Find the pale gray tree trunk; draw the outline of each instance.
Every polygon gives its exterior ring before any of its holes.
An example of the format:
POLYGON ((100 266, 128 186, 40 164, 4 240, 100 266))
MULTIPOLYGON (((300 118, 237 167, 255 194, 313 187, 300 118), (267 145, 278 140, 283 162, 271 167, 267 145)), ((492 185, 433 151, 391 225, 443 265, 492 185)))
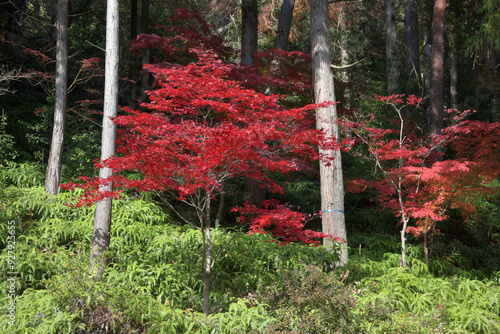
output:
POLYGON ((278 27, 276 33, 276 37, 274 47, 282 50, 286 50, 287 48, 290 30, 293 16, 293 12, 295 3, 295 0, 284 0, 281 7, 280 14, 278 22, 278 27))
POLYGON ((416 0, 405 0, 405 36, 406 58, 406 74, 408 79, 407 92, 410 93, 416 93, 417 84, 420 79, 419 45, 418 24, 418 17, 416 0))
POLYGON ((397 54, 396 13, 396 0, 385 0, 384 10, 385 14, 385 25, 386 47, 387 75, 387 86, 388 94, 393 94, 397 88, 397 82, 399 74, 398 69, 397 58, 397 54))
MULTIPOLYGON (((118 100, 118 75, 119 53, 119 4, 118 0, 107 0, 106 44, 105 79, 103 121, 101 157, 101 162, 113 156, 115 152, 116 124, 110 119, 117 116, 118 100)), ((90 259, 91 267, 96 279, 100 279, 104 271, 107 264, 107 260, 104 252, 109 248, 111 226, 112 206, 112 198, 106 198, 97 203, 94 225, 91 254, 90 259)), ((99 174, 100 180, 105 180, 113 175, 113 171, 109 168, 101 167, 99 174)), ((99 190, 110 192, 113 190, 113 185, 109 183, 106 185, 102 185, 99 190)))
POLYGON ((433 12, 432 25, 431 31, 432 35, 431 66, 430 91, 429 98, 429 111, 430 135, 440 135, 443 127, 444 107, 443 77, 444 67, 444 26, 445 18, 446 0, 435 0, 433 12))
POLYGON ((59 191, 59 187, 61 182, 62 172, 63 146, 66 119, 67 97, 67 74, 68 52, 68 0, 59 0, 57 4, 57 11, 56 32, 57 36, 56 51, 56 70, 55 87, 56 85, 53 133, 52 138, 51 147, 46 174, 45 187, 47 193, 51 195, 56 195, 59 191))
MULTIPOLYGON (((311 35, 311 49, 313 72, 314 96, 315 103, 335 101, 333 74, 331 70, 331 59, 328 18, 328 0, 311 0, 310 5, 311 35)), ((344 194, 341 155, 340 150, 328 151, 320 149, 320 154, 334 159, 331 163, 324 161, 320 161, 321 194, 322 224, 323 232, 347 240, 346 234, 344 208, 344 194)), ((326 132, 327 136, 339 139, 339 131, 337 121, 337 114, 336 105, 320 108, 316 111, 316 127, 326 132)), ((335 265, 341 266, 346 264, 348 259, 347 246, 341 242, 340 259, 335 265)), ((325 239, 324 242, 327 247, 332 245, 332 239, 325 239)))

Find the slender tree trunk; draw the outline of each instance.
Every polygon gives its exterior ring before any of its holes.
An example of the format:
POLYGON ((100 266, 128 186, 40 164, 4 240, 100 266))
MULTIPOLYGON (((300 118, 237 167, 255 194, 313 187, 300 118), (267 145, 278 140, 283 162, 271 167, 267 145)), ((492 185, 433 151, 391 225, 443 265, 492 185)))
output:
MULTIPOLYGON (((141 15, 141 33, 145 34, 149 34, 149 0, 142 0, 141 15)), ((140 98, 141 102, 146 102, 147 98, 146 90, 148 90, 150 85, 150 76, 149 72, 145 71, 142 77, 140 92, 140 98)), ((149 63, 150 59, 150 50, 148 46, 142 53, 142 67, 149 63)))
POLYGON ((347 28, 347 4, 340 4, 341 7, 338 20, 339 20, 340 37, 339 46, 340 48, 341 66, 346 67, 340 70, 340 78, 344 84, 344 99, 343 104, 344 108, 348 109, 351 107, 350 103, 351 97, 351 93, 348 86, 348 83, 350 79, 350 74, 348 66, 349 62, 349 54, 347 48, 347 39, 346 37, 348 33, 347 28))
POLYGON ((423 238, 423 245, 424 257, 424 261, 428 268, 429 268, 429 232, 428 230, 424 230, 423 232, 422 230, 423 238))
POLYGON ((136 38, 138 33, 138 5, 137 0, 131 0, 131 31, 130 39, 132 40, 136 38))
POLYGON ((444 28, 445 16, 446 0, 435 0, 433 12, 432 25, 431 29, 432 33, 431 73, 430 92, 429 100, 430 132, 431 136, 440 134, 443 127, 444 105, 443 82, 444 60, 444 28))
POLYGON ((423 75, 424 91, 426 96, 429 96, 430 92, 431 70, 431 52, 432 48, 431 39, 430 33, 424 25, 423 32, 423 46, 424 62, 425 70, 423 75))
POLYGON ((397 88, 398 73, 397 60, 397 54, 396 13, 396 4, 395 0, 385 0, 385 4, 384 8, 385 14, 385 24, 386 48, 387 70, 387 86, 388 94, 393 94, 397 88))
POLYGON ((288 42, 291 25, 293 16, 293 12, 295 4, 295 0, 283 0, 280 12, 277 31, 276 32, 276 37, 274 47, 282 50, 286 50, 288 42))
POLYGON ((258 31, 258 4, 257 0, 242 0, 242 28, 241 63, 253 68, 255 62, 254 55, 257 51, 258 31))
POLYGON ((408 217, 403 214, 402 223, 403 221, 403 226, 400 233, 401 235, 401 255, 402 253, 401 265, 404 269, 407 265, 406 250, 406 230, 408 225, 409 219, 408 217))
MULTIPOLYGON (((329 41, 328 8, 328 0, 311 0, 310 5, 311 33, 311 48, 313 72, 314 94, 315 104, 327 101, 335 101, 333 75, 331 71, 331 57, 329 41)), ((319 150, 321 154, 335 159, 330 163, 324 161, 320 162, 322 224, 323 232, 347 240, 344 212, 344 197, 343 180, 340 150, 330 151, 319 150)), ((337 114, 336 105, 320 108, 316 111, 316 125, 318 129, 323 129, 329 137, 339 138, 339 131, 337 121, 337 114)), ((341 242, 340 259, 335 265, 341 266, 345 265, 348 259, 347 246, 341 242)), ((324 242, 327 247, 332 245, 332 239, 325 239, 324 242)))
POLYGON ((210 311, 210 284, 212 264, 212 245, 210 229, 211 225, 210 217, 211 215, 211 210, 210 203, 211 201, 209 192, 207 195, 204 216, 205 220, 202 233, 204 233, 205 247, 205 252, 203 272, 204 281, 203 294, 203 313, 208 316, 210 311))
POLYGON ((416 93, 418 83, 420 79, 419 45, 418 26, 418 20, 416 0, 405 0, 405 36, 406 58, 406 72, 408 80, 407 91, 409 93, 416 93))
MULTIPOLYGON (((105 79, 103 122, 101 156, 101 162, 113 156, 115 151, 116 126, 111 119, 117 116, 118 98, 118 83, 119 43, 118 35, 119 19, 119 4, 118 0, 107 0, 106 46, 105 79)), ((97 203, 92 243, 92 247, 90 259, 91 267, 96 279, 101 279, 108 261, 104 253, 109 246, 111 226, 112 204, 112 199, 106 198, 97 203)), ((112 176, 114 172, 109 168, 101 167, 99 174, 99 179, 104 180, 112 176)), ((113 190, 113 184, 109 184, 100 186, 99 190, 109 192, 113 190)))
POLYGON ((55 98, 54 121, 52 140, 51 147, 46 174, 45 188, 47 193, 51 195, 56 195, 59 191, 59 187, 61 182, 62 172, 63 145, 66 119, 67 97, 67 74, 68 52, 68 0, 59 0, 57 7, 57 16, 56 29, 57 33, 56 56, 56 77, 55 81, 56 89, 55 98))
POLYGON ((222 219, 223 212, 225 201, 224 183, 225 182, 221 183, 220 197, 218 210, 215 223, 215 227, 216 229, 219 225, 222 219))
POLYGON ((449 31, 448 38, 449 36, 449 43, 450 47, 449 52, 449 60, 450 64, 449 65, 450 85, 449 90, 450 88, 450 107, 453 109, 458 109, 458 95, 457 86, 458 80, 457 61, 456 56, 457 52, 456 45, 456 35, 453 31, 449 31))
MULTIPOLYGON (((129 106, 136 109, 137 103, 137 86, 136 82, 137 76, 137 67, 136 65, 137 57, 133 55, 130 55, 131 59, 130 72, 130 79, 135 82, 130 83, 130 93, 129 106)), ((137 0, 131 0, 131 31, 130 40, 136 39, 138 34, 138 7, 137 0)))

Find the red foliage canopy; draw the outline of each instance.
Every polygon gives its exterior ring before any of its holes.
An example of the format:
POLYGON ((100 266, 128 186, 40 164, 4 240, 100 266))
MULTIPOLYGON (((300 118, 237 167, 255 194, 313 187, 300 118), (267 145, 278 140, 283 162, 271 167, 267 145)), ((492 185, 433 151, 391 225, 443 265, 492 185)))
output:
MULTIPOLYGON (((218 193, 224 181, 231 178, 247 178, 257 180, 272 192, 282 192, 282 187, 268 177, 266 172, 288 173, 299 169, 298 158, 306 162, 321 159, 316 149, 318 145, 333 149, 338 148, 334 138, 325 138, 322 132, 312 129, 313 111, 320 105, 309 105, 301 108, 287 109, 278 104, 280 96, 268 96, 243 87, 235 81, 229 80, 230 65, 223 62, 210 51, 194 50, 197 60, 185 66, 169 63, 147 65, 146 69, 152 73, 158 88, 148 92, 150 102, 142 105, 152 112, 142 112, 126 108, 127 114, 114 119, 119 128, 117 156, 103 162, 105 166, 111 168, 117 173, 127 171, 138 172, 143 176, 139 179, 117 174, 105 182, 114 182, 118 187, 143 191, 174 191, 180 200, 191 202, 196 207, 202 206, 194 202, 200 193, 205 193, 212 197, 218 193)), ((298 228, 296 218, 287 222, 286 234, 280 226, 275 229, 277 236, 288 241, 305 241, 322 235, 298 228)), ((77 205, 88 205, 102 198, 117 195, 98 193, 98 180, 84 179, 84 194, 77 205)), ((267 207, 267 216, 283 215, 283 206, 267 207)), ((268 227, 259 223, 257 218, 251 230, 268 227)), ((68 184, 67 189, 78 185, 68 184)), ((262 217, 263 212, 259 211, 257 216, 262 217)))
POLYGON ((447 218, 447 211, 451 208, 458 209, 468 216, 475 212, 474 198, 498 191, 496 187, 491 187, 486 184, 500 175, 500 124, 496 123, 490 124, 477 121, 463 121, 469 111, 457 114, 457 110, 449 110, 451 124, 445 128, 439 137, 430 138, 417 127, 412 119, 403 117, 401 111, 404 105, 416 105, 420 102, 416 97, 410 96, 405 101, 401 95, 386 97, 376 97, 380 101, 393 106, 401 119, 394 128, 382 129, 370 126, 371 121, 361 122, 344 122, 357 133, 359 140, 366 144, 370 153, 383 173, 385 177, 379 180, 358 179, 349 181, 348 192, 361 192, 369 186, 378 190, 377 201, 401 218, 416 218, 416 226, 411 226, 406 230, 417 236, 424 230, 439 233, 435 228, 436 222, 447 218), (442 159, 434 159, 441 151, 446 153, 442 159))

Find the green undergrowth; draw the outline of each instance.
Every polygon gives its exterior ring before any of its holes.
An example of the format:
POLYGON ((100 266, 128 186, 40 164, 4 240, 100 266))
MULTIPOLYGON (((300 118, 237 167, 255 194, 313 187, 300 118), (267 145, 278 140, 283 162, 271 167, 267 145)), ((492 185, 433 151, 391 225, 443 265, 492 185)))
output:
MULTIPOLYGON (((63 193, 48 199, 42 186, 21 187, 10 181, 0 189, 1 248, 0 261, 1 283, 0 332, 13 333, 337 333, 500 333, 500 271, 488 276, 485 272, 477 273, 454 262, 455 270, 430 270, 422 262, 421 244, 411 242, 408 247, 409 268, 399 268, 400 260, 398 238, 385 233, 355 234, 350 236, 350 262, 346 268, 336 269, 333 265, 335 257, 323 248, 296 244, 280 246, 264 234, 249 235, 239 228, 213 230, 213 251, 218 257, 213 273, 210 297, 212 315, 205 317, 202 313, 202 239, 199 231, 178 223, 156 204, 139 198, 126 198, 114 201, 111 243, 108 253, 109 264, 103 281, 94 282, 88 271, 88 258, 95 208, 75 208, 67 205, 75 194, 63 193), (15 225, 15 293, 16 297, 15 326, 10 325, 9 308, 11 297, 8 239, 10 229, 8 221, 15 225)), ((444 262, 444 258, 435 258, 434 264, 444 262)))

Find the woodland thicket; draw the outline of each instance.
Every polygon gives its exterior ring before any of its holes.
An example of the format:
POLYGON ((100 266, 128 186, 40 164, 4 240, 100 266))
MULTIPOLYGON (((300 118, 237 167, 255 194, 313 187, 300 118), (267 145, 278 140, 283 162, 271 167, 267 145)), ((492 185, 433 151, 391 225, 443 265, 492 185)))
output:
POLYGON ((500 0, 465 1, 443 0, 328 1, 327 74, 333 75, 334 101, 317 99, 318 60, 320 35, 311 30, 317 0, 170 1, 128 0, 119 4, 117 55, 116 117, 104 117, 110 98, 106 98, 110 39, 106 37, 106 2, 95 0, 57 1, 13 0, 0 3, 0 333, 500 333, 500 84, 500 0), (343 204, 324 205, 325 167, 341 170, 343 204), (98 237, 96 204, 104 201, 111 206, 110 234, 98 237), (117 128, 111 157, 101 154, 104 121, 117 128), (324 224, 329 214, 345 219, 345 234, 337 235, 324 224), (335 109, 335 131, 328 132, 318 110, 335 109), (99 176, 99 169, 109 169, 108 177, 99 176))

